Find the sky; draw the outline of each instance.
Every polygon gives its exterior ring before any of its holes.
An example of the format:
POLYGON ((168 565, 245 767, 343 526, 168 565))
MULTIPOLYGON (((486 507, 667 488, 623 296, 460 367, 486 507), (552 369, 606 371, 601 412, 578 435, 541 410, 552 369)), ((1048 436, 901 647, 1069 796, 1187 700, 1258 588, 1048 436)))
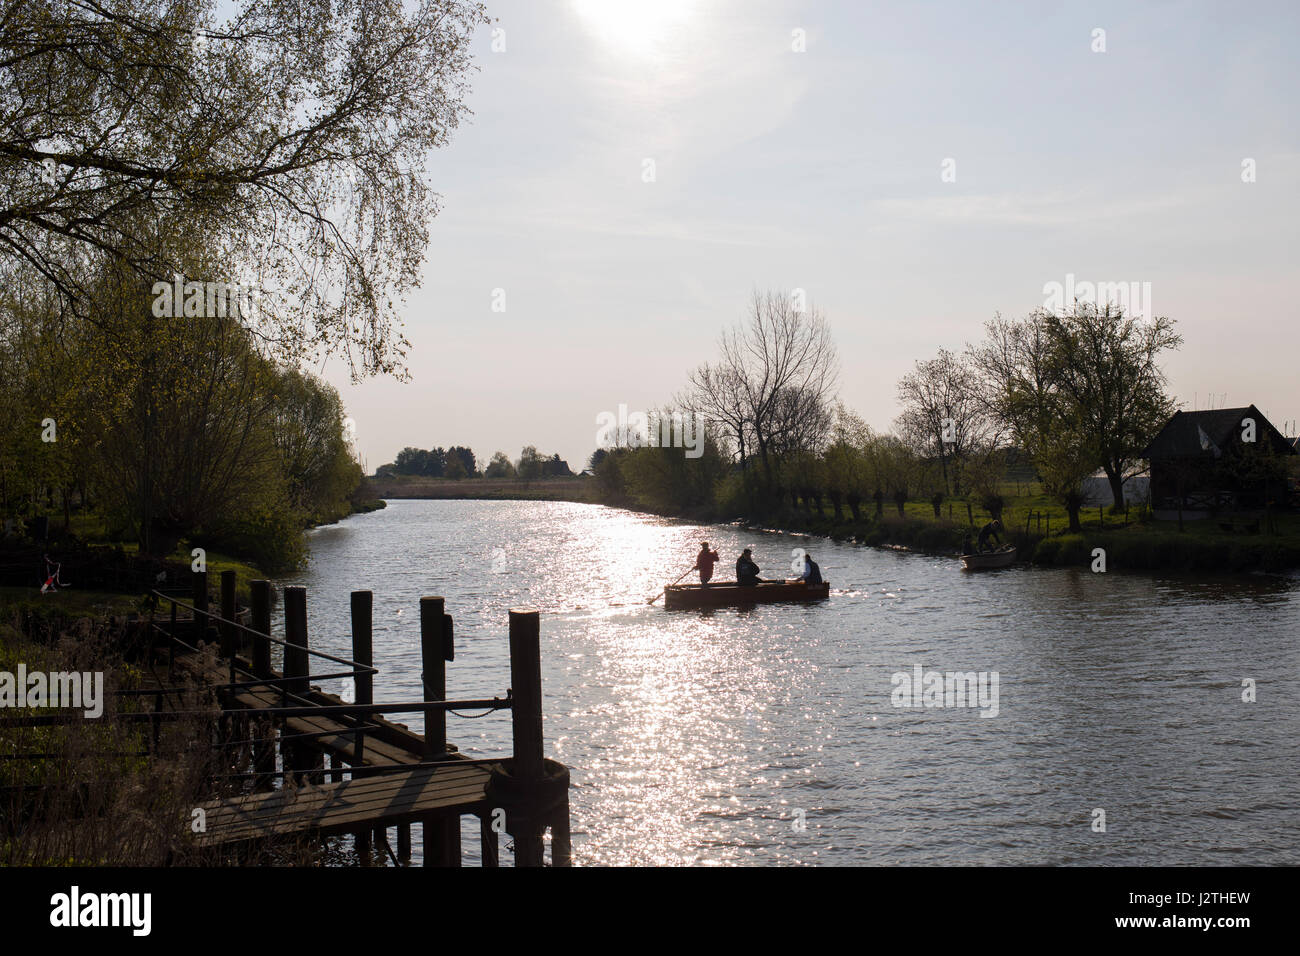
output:
POLYGON ((531 444, 580 470, 595 447, 600 413, 661 407, 685 386, 690 370, 716 358, 720 332, 741 319, 753 290, 801 291, 830 323, 841 361, 839 396, 874 428, 887 430, 898 413, 896 382, 917 360, 976 341, 994 314, 1018 318, 1045 304, 1048 283, 1123 282, 1150 293, 1143 306, 1176 320, 1186 343, 1164 361, 1171 391, 1187 409, 1255 404, 1278 425, 1299 417, 1300 308, 1293 297, 1300 233, 1299 4, 788 2, 774 0, 488 0, 495 23, 475 36, 470 118, 429 161, 429 181, 445 204, 432 223, 422 285, 404 304, 410 382, 374 377, 355 384, 340 360, 318 369, 342 393, 363 462, 371 472, 405 447, 469 445, 481 460, 531 444))

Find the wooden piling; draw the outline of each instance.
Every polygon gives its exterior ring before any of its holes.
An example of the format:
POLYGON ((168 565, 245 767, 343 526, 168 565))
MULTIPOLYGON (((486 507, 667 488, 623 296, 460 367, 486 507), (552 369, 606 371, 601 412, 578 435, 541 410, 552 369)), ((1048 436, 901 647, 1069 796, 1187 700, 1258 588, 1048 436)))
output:
POLYGON ((540 779, 543 775, 543 733, 541 685, 539 611, 530 608, 518 608, 509 611, 509 640, 511 673, 513 749, 513 775, 520 780, 540 779))
POLYGON ((308 645, 308 633, 306 607, 306 588, 298 586, 292 586, 284 588, 285 615, 285 638, 283 676, 294 679, 287 684, 290 693, 305 693, 309 690, 308 645))
POLYGON ((272 675, 269 634, 271 626, 271 583, 265 580, 255 580, 250 583, 251 629, 257 633, 253 636, 251 656, 253 673, 260 678, 268 678, 272 675))
MULTIPOLYGON (((447 623, 443 597, 425 596, 420 601, 422 676, 425 701, 446 701, 447 623)), ((460 866, 461 860, 459 817, 443 815, 427 818, 424 822, 425 866, 460 866)), ((447 754, 446 710, 429 708, 425 713, 425 758, 434 760, 447 754)))
MULTIPOLYGON (((422 675, 425 701, 442 701, 446 699, 446 672, 443 641, 444 598, 440 597, 423 597, 420 601, 422 675)), ((446 712, 440 709, 429 709, 424 712, 426 755, 433 758, 446 753, 446 712)))
POLYGON ((220 576, 221 607, 220 642, 221 656, 233 659, 237 650, 236 631, 233 622, 235 617, 236 597, 236 573, 232 570, 223 570, 220 576))
POLYGON ((491 815, 480 816, 480 835, 482 866, 487 867, 499 867, 499 845, 497 832, 493 829, 491 815))
POLYGON ((207 572, 203 571, 192 571, 192 604, 195 610, 194 614, 191 644, 196 647, 204 638, 207 622, 208 603, 207 572))
MULTIPOLYGON (((372 636, 373 632, 373 592, 367 591, 351 591, 352 653, 352 658, 356 663, 368 666, 373 666, 372 636)), ((359 704, 373 704, 373 674, 358 674, 354 677, 355 702, 359 704)))
POLYGON ((399 864, 408 866, 412 858, 412 851, 411 828, 410 824, 400 824, 397 828, 397 844, 398 842, 397 855, 399 864))
POLYGON ((560 806, 553 817, 551 825, 552 835, 552 867, 572 867, 572 846, 568 797, 566 793, 560 806))
MULTIPOLYGON (((541 685, 539 612, 531 608, 520 608, 509 611, 509 639, 511 674, 513 753, 511 772, 516 783, 540 782, 543 777, 543 731, 541 685)), ((514 823, 511 830, 515 837, 516 866, 542 866, 544 852, 543 833, 545 822, 530 815, 514 823)))

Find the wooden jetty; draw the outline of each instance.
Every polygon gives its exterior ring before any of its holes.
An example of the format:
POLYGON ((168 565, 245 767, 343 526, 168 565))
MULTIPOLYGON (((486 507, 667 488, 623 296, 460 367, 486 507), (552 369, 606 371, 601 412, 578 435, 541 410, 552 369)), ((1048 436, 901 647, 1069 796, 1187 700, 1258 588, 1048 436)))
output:
POLYGON ((154 592, 155 598, 171 605, 167 621, 151 620, 154 647, 166 651, 170 676, 186 675, 217 692, 228 743, 251 754, 252 773, 228 775, 244 781, 240 793, 202 805, 203 830, 195 836, 200 846, 236 853, 265 841, 353 834, 362 863, 370 862, 372 847, 386 849, 399 865, 411 861, 412 824, 422 827, 425 865, 461 865, 461 816, 478 817, 482 865, 499 865, 501 833, 513 836, 516 866, 544 866, 544 832, 551 831, 551 866, 572 865, 567 768, 543 757, 539 613, 528 607, 509 611, 510 685, 504 697, 476 700, 447 700, 446 664, 454 658, 453 623, 440 596, 420 599, 420 631, 424 692, 422 700, 376 704, 373 699, 372 592, 359 590, 351 594, 352 661, 313 650, 308 641, 305 588, 284 588, 285 638, 270 636, 271 584, 266 581, 251 581, 251 607, 245 615, 236 609, 234 572, 222 572, 220 614, 210 610, 206 572, 194 572, 188 604, 174 593, 154 592), (447 740, 447 713, 456 710, 511 710, 513 749, 509 756, 469 759, 447 740), (326 678, 352 678, 356 701, 350 704, 310 683, 326 678), (426 734, 416 734, 384 714, 423 712, 426 734), (283 647, 283 671, 271 669, 271 645, 283 647), (337 664, 327 673, 309 674, 310 659, 337 664), (398 850, 393 855, 388 829, 396 828, 398 850), (202 645, 215 641, 220 652, 214 657, 202 645))

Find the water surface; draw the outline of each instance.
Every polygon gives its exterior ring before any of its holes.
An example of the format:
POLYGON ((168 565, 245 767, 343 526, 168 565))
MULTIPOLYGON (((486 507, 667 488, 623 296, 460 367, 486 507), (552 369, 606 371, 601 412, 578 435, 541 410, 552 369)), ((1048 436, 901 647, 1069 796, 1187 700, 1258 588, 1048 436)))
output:
MULTIPOLYGON (((546 753, 571 767, 573 833, 578 864, 1300 864, 1295 770, 1300 722, 1300 582, 1274 577, 1181 578, 1027 568, 969 574, 952 559, 837 544, 814 538, 681 523, 597 506, 538 502, 392 501, 386 509, 312 532, 310 567, 278 584, 306 584, 312 647, 350 657, 349 590, 374 590, 376 700, 412 700, 420 697, 418 602, 421 595, 443 595, 456 624, 456 660, 447 666, 449 697, 502 696, 509 684, 507 611, 517 605, 541 609, 546 753), (833 590, 828 603, 672 613, 645 601, 689 565, 705 537, 722 553, 721 580, 743 546, 752 546, 765 576, 782 577, 797 546, 811 550, 833 590), (998 672, 998 716, 981 718, 978 707, 893 707, 891 676, 917 666, 941 672, 998 672), (1256 703, 1242 702, 1245 678, 1256 681, 1256 703), (1094 829, 1097 808, 1105 811, 1105 833, 1094 829)), ((474 757, 509 752, 509 714, 449 720, 449 738, 474 757)), ((476 831, 465 821, 467 857, 473 858, 476 831)), ((422 729, 417 714, 395 718, 422 729)))

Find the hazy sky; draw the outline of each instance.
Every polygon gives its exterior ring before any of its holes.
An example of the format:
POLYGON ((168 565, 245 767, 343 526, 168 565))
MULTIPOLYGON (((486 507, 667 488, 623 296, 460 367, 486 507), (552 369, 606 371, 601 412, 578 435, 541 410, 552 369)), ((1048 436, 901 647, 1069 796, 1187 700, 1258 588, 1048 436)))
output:
POLYGON ((1187 342, 1166 364, 1172 389, 1184 404, 1257 404, 1279 425, 1300 415, 1295 384, 1300 345, 1295 285, 1300 209, 1297 91, 1298 4, 755 2, 751 0, 497 0, 488 4, 500 33, 476 36, 471 121, 431 160, 432 182, 446 204, 432 226, 424 282, 405 309, 411 383, 374 378, 352 386, 341 362, 324 367, 356 423, 357 445, 370 471, 406 446, 470 445, 484 462, 498 448, 515 458, 525 443, 562 455, 578 471, 594 448, 598 413, 661 405, 684 385, 688 370, 715 357, 718 333, 740 318, 752 289, 802 290, 830 321, 842 360, 841 397, 879 429, 897 415, 895 384, 916 359, 975 340, 994 313, 1018 317, 1043 304, 1046 282, 1149 282, 1154 312, 1176 319, 1187 342), (1254 160, 1256 182, 1242 182, 1246 159, 1254 160), (492 311, 497 289, 505 292, 505 312, 492 311))

